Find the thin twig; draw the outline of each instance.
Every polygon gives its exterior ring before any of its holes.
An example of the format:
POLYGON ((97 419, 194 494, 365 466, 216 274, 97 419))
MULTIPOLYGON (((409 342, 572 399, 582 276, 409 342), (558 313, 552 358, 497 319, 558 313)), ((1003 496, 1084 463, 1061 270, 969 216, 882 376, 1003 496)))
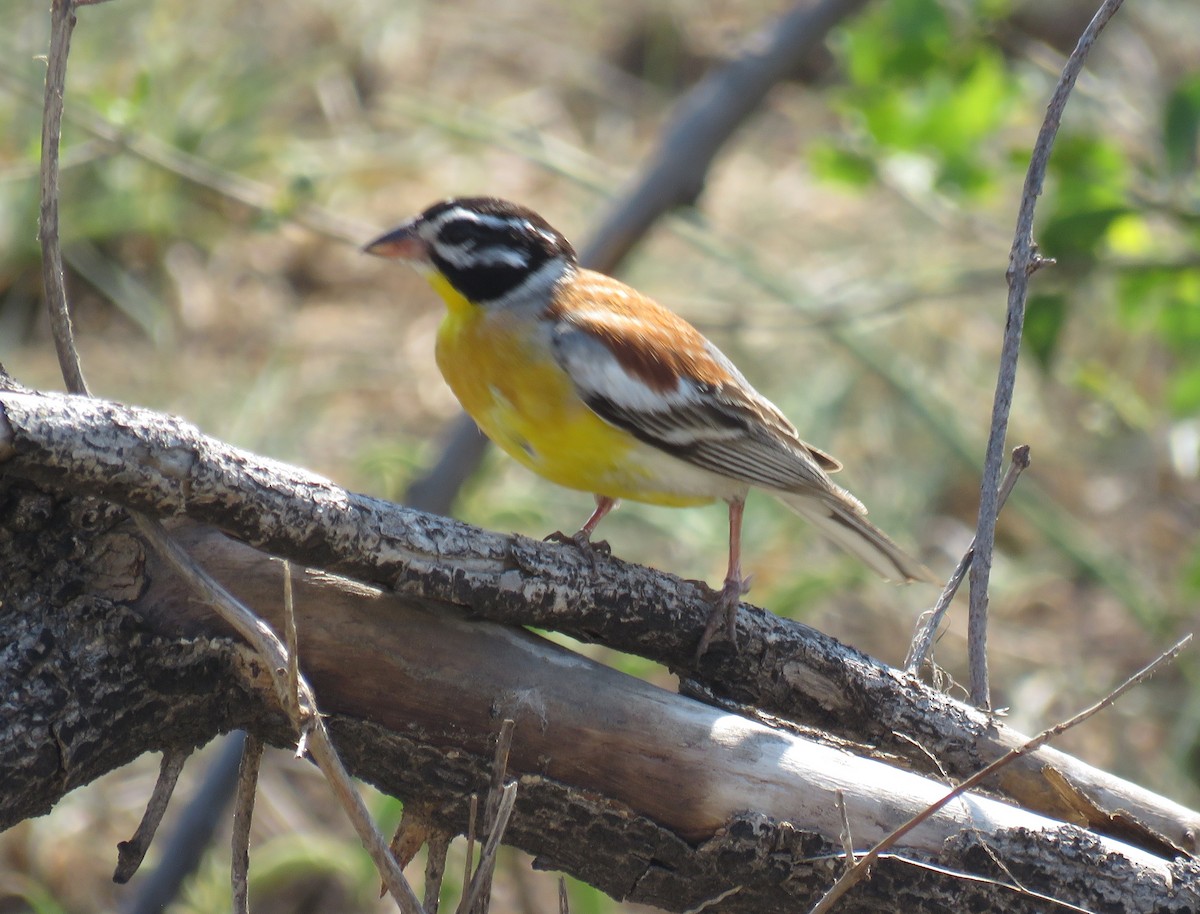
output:
POLYGON ((177 811, 171 833, 159 837, 159 862, 151 872, 141 871, 137 892, 121 910, 122 914, 160 914, 177 896, 184 882, 196 869, 202 857, 211 846, 213 837, 235 793, 239 766, 245 740, 244 731, 235 731, 227 736, 215 758, 210 761, 202 782, 181 813, 177 811))
MULTIPOLYGON (((928 660, 936 633, 973 561, 975 554, 975 537, 971 542, 950 577, 932 610, 922 615, 912 641, 903 669, 912 674, 916 675, 928 660)), ((1030 466, 1030 445, 1020 445, 1012 451, 1009 468, 1000 487, 997 510, 1002 510, 1022 472, 1030 466)))
POLYGON ((517 785, 515 781, 505 785, 498 803, 495 822, 487 838, 480 856, 479 864, 469 885, 455 913, 464 914, 475 910, 478 903, 486 900, 494 872, 498 848, 512 812, 516 797, 517 785))
POLYGON ((141 822, 130 840, 118 843, 118 861, 113 877, 114 883, 125 884, 137 872, 153 839, 167 807, 185 762, 193 750, 189 749, 168 749, 164 751, 157 780, 141 822))
POLYGON ((501 795, 503 789, 515 728, 515 720, 507 718, 502 721, 494 754, 489 787, 484 810, 484 829, 489 834, 494 826, 501 795))
MULTIPOLYGON (((506 788, 505 781, 515 726, 514 720, 506 718, 502 721, 494 754, 489 787, 484 806, 484 830, 488 837, 488 844, 498 828, 503 831, 503 826, 498 825, 499 819, 499 810, 506 788)), ((494 869, 494 862, 490 864, 491 871, 481 876, 485 858, 481 855, 480 865, 472 881, 479 880, 479 887, 475 894, 477 899, 473 907, 466 908, 474 914, 487 914, 490 903, 491 885, 494 869)))
POLYGON ((1003 451, 1013 396, 1030 276, 1047 261, 1038 255, 1033 236, 1033 222, 1037 199, 1042 192, 1048 161, 1068 98, 1087 57, 1100 32, 1122 4, 1123 0, 1104 0, 1067 61, 1051 99, 1033 151, 1024 186, 1007 276, 1009 287, 1006 324, 980 491, 980 506, 975 540, 977 556, 971 567, 968 636, 968 653, 970 672, 970 700, 980 708, 991 707, 986 655, 988 588, 994 548, 995 527, 999 511, 998 490, 1003 451))
POLYGON ((467 840, 464 869, 464 876, 462 884, 464 888, 470 885, 472 880, 478 810, 478 795, 473 793, 469 799, 469 809, 468 826, 466 838, 467 840))
POLYGON ((249 851, 250 833, 263 748, 262 740, 252 734, 248 734, 243 744, 243 750, 238 772, 237 788, 233 818, 231 872, 232 907, 234 914, 248 914, 249 909, 248 894, 249 851))
POLYGON ((569 914, 569 902, 566 885, 565 876, 560 875, 558 881, 558 890, 559 914, 569 914))
POLYGON ((1110 706, 1126 692, 1148 679, 1163 666, 1173 660, 1190 642, 1193 636, 1189 633, 1171 648, 1163 653, 1097 702, 1070 718, 1044 730, 1033 738, 1008 752, 968 778, 935 802, 891 832, 861 857, 852 869, 841 876, 811 910, 809 914, 826 914, 837 900, 866 875, 867 871, 883 852, 889 850, 903 837, 964 793, 972 789, 1021 756, 1029 754, 1062 733, 1084 722, 1102 710, 1110 706))
POLYGON ((41 162, 41 195, 39 233, 42 255, 43 281, 52 332, 63 377, 69 392, 84 395, 89 394, 73 335, 64 279, 59 230, 59 160, 66 73, 71 35, 76 21, 72 0, 53 0, 51 8, 51 31, 44 99, 41 162))
POLYGON ((836 789, 835 794, 836 803, 839 811, 841 823, 841 831, 839 836, 845 853, 844 870, 848 871, 854 867, 856 857, 853 845, 852 832, 844 795, 842 789, 836 789))
POLYGON ((288 658, 288 691, 293 701, 293 712, 298 713, 300 709, 299 700, 298 637, 294 612, 294 597, 291 564, 286 558, 283 562, 283 593, 286 647, 288 658))
POLYGON ((169 749, 164 751, 157 780, 139 826, 130 840, 118 843, 118 863, 113 876, 113 881, 119 884, 127 883, 138 870, 157 831, 185 763, 193 750, 189 749, 169 749))
POLYGON ((1038 902, 1078 914, 1095 914, 1095 912, 1055 897, 1034 891, 1020 885, 1007 883, 1001 880, 934 864, 928 861, 918 860, 900 854, 880 854, 879 859, 897 863, 918 869, 947 876, 958 882, 992 886, 1038 902))

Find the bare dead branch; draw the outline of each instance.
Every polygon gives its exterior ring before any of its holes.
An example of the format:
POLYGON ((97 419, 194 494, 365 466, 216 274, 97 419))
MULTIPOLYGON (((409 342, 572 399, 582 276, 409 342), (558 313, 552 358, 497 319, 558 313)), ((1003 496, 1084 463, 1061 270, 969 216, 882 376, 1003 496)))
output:
POLYGON ((1066 104, 1078 76, 1097 37, 1122 4, 1123 0, 1104 0, 1068 59, 1052 96, 1034 147, 1026 177, 1007 274, 1009 289, 1006 324, 980 491, 980 506, 975 537, 975 558, 971 566, 968 647, 970 674, 970 701, 979 708, 991 707, 986 655, 988 588, 994 549, 995 527, 999 511, 998 488, 1002 458, 1012 400, 1028 293, 1029 278, 1045 261, 1038 255, 1033 236, 1033 223, 1037 200, 1043 188, 1047 165, 1066 104))
POLYGON ((142 819, 133 837, 128 841, 118 843, 118 863, 113 876, 113 881, 119 884, 127 883, 138 870, 161 822, 180 774, 187 759, 191 754, 190 750, 168 750, 163 753, 159 775, 142 819))
POLYGON ((839 898, 865 877, 881 853, 890 849, 902 838, 934 814, 1021 756, 1029 754, 1064 732, 1084 722, 1112 704, 1128 691, 1149 678, 1162 667, 1176 658, 1194 637, 1190 633, 1097 702, 1070 718, 1043 731, 1025 744, 1010 751, 955 787, 940 799, 893 831, 869 850, 852 868, 839 878, 811 910, 809 914, 827 914, 839 898))
MULTIPOLYGON (((937 631, 973 561, 975 554, 975 537, 971 542, 947 582, 934 607, 922 616, 915 631, 904 666, 905 671, 915 676, 928 660, 937 631)), ((1022 473, 1030 464, 1030 445, 1020 445, 1012 450, 1010 466, 1000 487, 997 510, 1002 510, 1022 473)))
POLYGON ((241 761, 239 767, 233 819, 231 868, 231 881, 232 903, 234 914, 248 914, 249 908, 248 893, 249 843, 260 765, 263 752, 263 742, 257 737, 249 733, 244 741, 241 761))
MULTIPOLYGON (((520 776, 521 815, 511 818, 504 840, 607 892, 677 910, 694 907, 738 885, 742 889, 714 909, 736 914, 775 909, 783 897, 800 906, 830 883, 841 858, 835 802, 825 786, 832 774, 844 792, 856 840, 869 845, 883 836, 875 827, 879 809, 899 802, 903 820, 942 796, 947 788, 770 730, 723 709, 707 708, 585 660, 540 639, 464 617, 464 612, 310 571, 296 578, 297 625, 306 645, 305 668, 356 773, 406 802, 428 798, 453 830, 466 828, 466 790, 488 781, 498 707, 516 711, 522 738, 514 741, 510 765, 520 776), (817 795, 797 780, 793 761, 811 766, 817 795), (769 798, 760 792, 779 777, 789 778, 769 798), (879 785, 864 776, 870 768, 884 776, 879 785)), ((39 605, 33 617, 58 640, 39 662, 56 676, 77 668, 88 691, 73 693, 60 713, 85 724, 59 732, 61 757, 80 783, 128 760, 129 747, 186 744, 237 724, 286 749, 295 735, 276 707, 261 657, 229 638, 229 630, 128 526, 95 528, 93 501, 80 501, 77 508, 91 535, 63 513, 45 530, 85 550, 128 555, 130 571, 147 582, 136 591, 109 577, 116 567, 57 562, 53 573, 36 579, 23 573, 51 544, 40 538, 28 566, 19 543, 5 554, 10 566, 35 589, 21 600, 13 578, 0 577, 0 598, 8 605, 39 605), (122 733, 109 733, 97 703, 130 696, 122 733), (95 609, 72 595, 69 615, 54 600, 72 580, 68 594, 98 593, 95 609), (95 620, 79 644, 69 644, 69 617, 95 620), (142 593, 134 604, 112 608, 113 594, 142 593), (166 700, 181 713, 164 720, 156 711, 166 700), (131 617, 141 619, 137 638, 129 639, 131 617), (169 693, 149 692, 161 681, 169 693)), ((1166 849, 1126 844, 1055 824, 973 796, 959 801, 928 825, 905 842, 904 853, 970 872, 992 869, 978 845, 983 839, 1036 891, 1061 891, 1086 904, 1115 890, 1132 897, 1125 911, 1161 914, 1190 910, 1198 899, 1196 873, 1166 849)), ((278 631, 282 631, 282 568, 244 545, 209 533, 202 538, 185 522, 172 533, 278 631)), ((21 724, 0 714, 0 767, 9 785, 28 784, 31 800, 0 791, 0 827, 43 808, 68 787, 38 784, 27 760, 55 752, 54 736, 44 727, 23 738, 21 724)), ((950 877, 915 875, 882 861, 873 872, 871 892, 857 893, 848 909, 885 914, 896 892, 928 892, 975 910, 1021 910, 988 885, 961 886, 950 877)), ((0 695, 16 695, 33 715, 46 706, 38 696, 40 676, 22 686, 21 662, 0 665, 0 695)), ((0 500, 9 507, 39 490, 0 472, 0 500)))
MULTIPOLYGON (((198 522, 217 525, 249 544, 301 563, 396 588, 411 595, 467 607, 476 616, 515 625, 535 625, 679 667, 686 667, 708 610, 695 586, 667 574, 611 558, 586 569, 576 551, 518 537, 491 533, 349 492, 310 473, 262 459, 213 439, 177 419, 109 402, 0 390, 0 466, 5 476, 49 480, 70 490, 165 516, 186 514, 198 522)), ((812 629, 745 604, 740 611, 740 652, 712 659, 702 683, 684 679, 681 689, 701 695, 706 689, 769 714, 812 725, 907 759, 916 771, 938 771, 924 752, 933 754, 954 778, 964 778, 1029 737, 812 629), (895 735, 922 733, 923 752, 895 735)), ((1053 817, 1072 815, 1046 788, 1045 769, 1058 769, 1102 810, 1136 810, 1137 819, 1185 848, 1200 829, 1196 813, 1048 747, 1009 768, 1003 787, 1018 803, 1053 817)))
MULTIPOLYGON (((400 821, 389 844, 389 850, 401 869, 406 868, 421 848, 435 833, 433 818, 435 811, 430 804, 419 801, 405 803, 400 821)), ((387 894, 387 884, 382 882, 379 894, 381 898, 387 894)), ((433 914, 428 907, 428 886, 424 905, 428 914, 433 914)))

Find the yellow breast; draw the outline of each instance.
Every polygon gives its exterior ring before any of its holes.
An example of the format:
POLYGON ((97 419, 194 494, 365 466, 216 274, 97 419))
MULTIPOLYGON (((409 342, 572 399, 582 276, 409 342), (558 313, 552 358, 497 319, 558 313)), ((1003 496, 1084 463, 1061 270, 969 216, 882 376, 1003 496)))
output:
POLYGON ((436 274, 430 280, 450 309, 438 332, 436 355, 440 370, 462 405, 489 438, 520 463, 559 485, 602 495, 671 506, 703 504, 712 500, 712 496, 675 492, 668 473, 664 474, 663 461, 675 459, 654 452, 629 434, 603 421, 580 400, 567 374, 557 364, 547 342, 526 323, 530 319, 506 309, 490 309, 469 303, 436 274))

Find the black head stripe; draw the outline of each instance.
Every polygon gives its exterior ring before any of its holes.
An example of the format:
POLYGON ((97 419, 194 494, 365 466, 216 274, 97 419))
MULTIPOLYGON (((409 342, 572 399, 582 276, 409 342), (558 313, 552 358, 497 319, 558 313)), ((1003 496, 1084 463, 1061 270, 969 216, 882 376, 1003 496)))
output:
POLYGON ((574 263, 575 252, 567 240, 532 210, 495 198, 479 197, 451 199, 431 206, 421 215, 422 233, 429 245, 431 259, 436 267, 458 291, 471 301, 486 302, 500 298, 515 289, 553 258, 574 263))

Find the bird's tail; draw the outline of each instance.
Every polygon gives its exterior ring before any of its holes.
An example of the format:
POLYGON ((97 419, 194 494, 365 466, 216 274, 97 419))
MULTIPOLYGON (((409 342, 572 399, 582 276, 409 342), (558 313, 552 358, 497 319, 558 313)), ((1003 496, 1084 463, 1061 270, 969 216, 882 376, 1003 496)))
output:
POLYGON ((814 524, 821 533, 862 561, 869 567, 886 579, 899 582, 922 581, 937 584, 937 580, 929 569, 901 549, 886 534, 867 519, 865 509, 850 493, 835 489, 828 494, 777 492, 771 493, 793 510, 814 524))

